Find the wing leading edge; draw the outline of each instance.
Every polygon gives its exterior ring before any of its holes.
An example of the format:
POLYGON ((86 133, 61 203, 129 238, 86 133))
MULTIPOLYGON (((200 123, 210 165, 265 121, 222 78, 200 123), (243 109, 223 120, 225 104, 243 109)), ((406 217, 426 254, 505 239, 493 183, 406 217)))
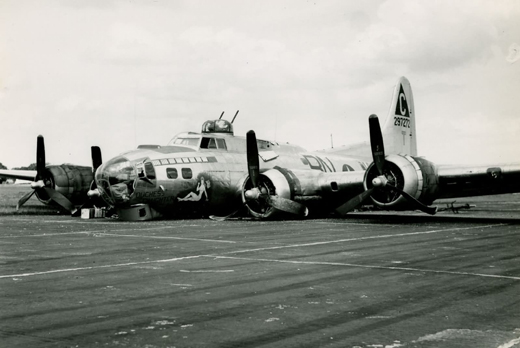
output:
POLYGON ((520 164, 508 164, 506 165, 496 165, 467 167, 449 166, 438 166, 438 172, 439 198, 450 198, 512 193, 520 192, 520 164))
POLYGON ((6 178, 24 180, 33 181, 35 178, 37 173, 36 171, 28 170, 0 170, 0 177, 4 177, 6 178))

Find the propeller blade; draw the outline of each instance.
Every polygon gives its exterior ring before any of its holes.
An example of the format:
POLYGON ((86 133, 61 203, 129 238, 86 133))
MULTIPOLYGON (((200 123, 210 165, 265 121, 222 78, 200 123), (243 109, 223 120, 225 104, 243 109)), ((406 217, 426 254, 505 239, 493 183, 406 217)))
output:
POLYGON ((373 160, 375 164, 378 171, 379 175, 383 175, 383 168, 385 159, 385 155, 383 139, 378 117, 373 114, 369 116, 369 124, 370 140, 373 160))
POLYGON ((248 173, 252 183, 253 187, 258 187, 258 179, 260 174, 259 171, 259 160, 256 136, 254 131, 250 130, 246 135, 247 155, 247 159, 248 173))
POLYGON ((371 195, 374 188, 371 188, 354 197, 336 209, 336 212, 340 214, 342 216, 349 212, 353 210, 364 202, 371 195))
POLYGON ((44 139, 42 135, 38 135, 37 140, 36 169, 37 173, 35 181, 42 179, 45 171, 45 152, 44 139))
POLYGON ((29 200, 31 196, 35 193, 35 190, 31 190, 31 191, 27 193, 18 201, 16 209, 17 210, 28 200, 29 200))
POLYGON ((97 146, 92 146, 91 149, 92 164, 93 168, 93 172, 94 174, 97 169, 102 163, 102 157, 100 148, 97 146))
POLYGON ((43 189, 51 199, 65 209, 71 212, 71 214, 74 214, 77 210, 73 204, 64 195, 53 189, 46 187, 45 187, 41 189, 43 189))
POLYGON ((432 215, 436 214, 437 210, 437 207, 433 207, 427 206, 422 203, 412 196, 406 192, 396 187, 389 184, 387 184, 386 187, 394 190, 398 192, 406 198, 407 200, 415 205, 417 209, 422 211, 425 213, 432 215))
POLYGON ((269 201, 271 206, 277 209, 285 212, 290 213, 304 217, 308 215, 308 211, 307 207, 297 202, 277 196, 270 196, 269 201))
POLYGON ((240 207, 239 209, 226 216, 222 216, 212 215, 209 216, 210 219, 216 221, 224 221, 230 218, 231 218, 237 214, 241 209, 240 207))
MULTIPOLYGON (((258 199, 262 197, 265 197, 258 189, 260 173, 259 168, 259 157, 255 132, 252 130, 246 133, 247 159, 248 172, 253 188, 252 190, 248 190, 245 194, 247 199, 258 199)), ((308 209, 303 205, 294 201, 276 196, 267 196, 268 204, 279 210, 301 216, 308 216, 308 209)))
MULTIPOLYGON (((92 146, 91 148, 92 168, 93 177, 94 176, 98 167, 102 165, 102 157, 100 148, 97 146, 92 146)), ((89 193, 97 188, 97 186, 95 180, 92 180, 90 189, 89 193)), ((89 194, 88 195, 90 199, 93 196, 89 194)))

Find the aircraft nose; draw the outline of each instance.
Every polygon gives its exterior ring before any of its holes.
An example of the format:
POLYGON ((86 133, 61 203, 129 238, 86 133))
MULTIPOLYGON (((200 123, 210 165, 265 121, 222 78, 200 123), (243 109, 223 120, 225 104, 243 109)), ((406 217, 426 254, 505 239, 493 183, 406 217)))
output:
POLYGON ((128 204, 134 191, 134 182, 137 178, 137 173, 135 163, 122 156, 118 156, 103 164, 96 170, 95 179, 97 187, 102 198, 111 206, 122 205, 128 204))

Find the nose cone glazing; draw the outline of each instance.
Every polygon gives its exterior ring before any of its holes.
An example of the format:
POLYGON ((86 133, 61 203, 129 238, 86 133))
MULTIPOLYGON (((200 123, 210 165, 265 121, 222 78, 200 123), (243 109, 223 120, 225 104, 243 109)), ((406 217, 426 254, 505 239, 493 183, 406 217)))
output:
POLYGON ((114 206, 127 204, 134 191, 134 183, 137 178, 137 171, 135 165, 135 163, 122 156, 114 158, 100 166, 97 170, 95 176, 95 180, 101 196, 109 205, 114 206))

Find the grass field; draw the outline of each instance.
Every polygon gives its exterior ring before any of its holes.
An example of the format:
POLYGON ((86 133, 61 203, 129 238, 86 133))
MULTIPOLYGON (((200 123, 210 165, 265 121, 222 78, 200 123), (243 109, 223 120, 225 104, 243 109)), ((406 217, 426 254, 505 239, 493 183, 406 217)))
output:
POLYGON ((47 215, 52 214, 56 215, 61 214, 66 214, 55 207, 46 205, 40 202, 34 194, 17 212, 16 207, 18 201, 22 196, 31 191, 30 185, 0 185, 0 215, 12 215, 16 214, 27 215, 47 215))

